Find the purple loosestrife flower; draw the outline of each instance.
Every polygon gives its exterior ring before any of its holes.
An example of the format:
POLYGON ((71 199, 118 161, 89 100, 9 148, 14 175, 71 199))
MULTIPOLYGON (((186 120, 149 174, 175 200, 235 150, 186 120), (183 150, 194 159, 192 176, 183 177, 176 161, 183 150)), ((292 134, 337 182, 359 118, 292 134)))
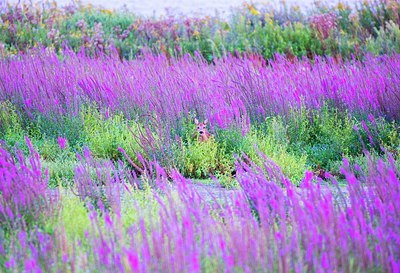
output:
POLYGON ((137 255, 133 251, 127 250, 125 251, 131 270, 134 272, 139 272, 139 259, 137 255))
MULTIPOLYGON (((360 110, 371 113, 383 113, 392 118, 400 118, 397 105, 396 88, 400 81, 390 76, 392 70, 400 70, 400 55, 394 55, 379 62, 373 57, 367 57, 363 63, 356 61, 338 65, 318 58, 314 65, 305 60, 297 63, 290 63, 282 57, 270 62, 271 66, 263 66, 254 71, 254 65, 250 59, 238 60, 232 57, 225 58, 223 62, 216 61, 215 67, 211 67, 198 56, 195 60, 188 56, 172 61, 163 56, 156 56, 145 54, 143 58, 122 63, 118 58, 92 59, 82 54, 65 53, 69 57, 63 62, 48 54, 40 58, 44 72, 39 72, 34 68, 39 64, 37 56, 23 56, 21 61, 11 61, 7 63, 0 63, 0 75, 3 80, 5 99, 18 98, 22 102, 26 102, 27 110, 40 110, 46 113, 59 112, 61 108, 71 113, 83 101, 90 100, 111 111, 120 110, 127 113, 133 108, 155 112, 162 120, 171 120, 171 117, 180 117, 193 109, 198 109, 200 115, 208 116, 213 124, 226 128, 238 122, 238 118, 243 115, 261 120, 271 113, 284 114, 294 107, 320 108, 327 99, 335 106, 346 107, 350 112, 360 110), (20 89, 29 90, 23 93, 17 93, 15 87, 15 76, 20 89), (25 72, 22 78, 20 71, 25 72)), ((86 41, 92 43, 96 40, 99 49, 104 47, 101 25, 96 25, 96 34, 86 41)))
POLYGON ((30 258, 25 261, 25 271, 28 272, 32 272, 39 273, 43 272, 37 263, 37 262, 34 258, 30 258))
POLYGON ((0 176, 2 180, 0 184, 1 199, 0 206, 0 221, 4 221, 4 227, 8 224, 12 225, 13 220, 17 218, 20 220, 29 219, 28 225, 33 225, 43 217, 40 216, 50 212, 50 208, 49 204, 51 200, 47 195, 47 190, 48 176, 47 172, 43 173, 39 155, 33 148, 32 144, 28 138, 25 138, 31 155, 26 159, 21 151, 17 151, 15 158, 5 150, 0 147, 0 176))
POLYGON ((6 268, 11 269, 15 268, 17 264, 15 259, 14 258, 10 258, 7 262, 6 260, 5 266, 6 268))
POLYGON ((60 149, 64 150, 65 148, 66 150, 67 144, 67 139, 62 137, 59 137, 57 138, 60 149))
MULTIPOLYGON (((398 225, 400 212, 398 200, 400 192, 399 170, 394 165, 381 161, 368 163, 368 172, 357 177, 346 159, 342 171, 348 183, 348 199, 336 204, 333 191, 317 181, 311 172, 307 172, 300 187, 293 186, 282 174, 280 170, 265 158, 264 166, 258 166, 248 160, 237 163, 237 178, 242 188, 234 196, 226 197, 224 205, 220 205, 217 200, 206 202, 204 197, 191 182, 175 171, 171 175, 173 182, 171 187, 163 187, 161 191, 156 190, 147 194, 156 204, 157 214, 136 205, 132 207, 138 212, 136 221, 126 229, 122 228, 118 218, 111 218, 113 213, 106 211, 103 205, 99 205, 99 214, 92 205, 88 204, 91 227, 85 234, 89 250, 67 248, 53 265, 57 267, 61 260, 77 267, 83 264, 88 271, 101 266, 107 271, 114 269, 138 272, 200 272, 211 263, 215 272, 257 272, 272 271, 281 268, 281 272, 301 272, 305 270, 316 272, 343 272, 350 268, 360 272, 366 272, 377 269, 383 272, 396 272, 398 266, 400 229, 398 225), (94 257, 94 265, 87 265, 87 257, 94 257)), ((51 247, 51 236, 39 233, 27 233, 23 231, 16 238, 22 248, 6 258, 7 262, 16 257, 28 257, 23 261, 8 265, 12 271, 19 266, 28 270, 48 272, 40 252, 50 256, 59 249, 51 247), (34 234, 36 244, 30 241, 34 234)), ((111 163, 98 164, 87 150, 83 167, 108 167, 112 173, 118 174, 111 163)), ((89 183, 91 173, 77 173, 76 184, 89 183)), ((63 243, 80 245, 61 233, 55 238, 63 238, 63 243)), ((109 175, 103 186, 109 187, 113 181, 123 182, 109 175)), ((163 176, 153 176, 155 186, 165 182, 163 176)), ((159 165, 156 173, 165 173, 159 165)), ((99 186, 93 185, 92 191, 99 186)), ((124 195, 118 194, 118 199, 124 195)))

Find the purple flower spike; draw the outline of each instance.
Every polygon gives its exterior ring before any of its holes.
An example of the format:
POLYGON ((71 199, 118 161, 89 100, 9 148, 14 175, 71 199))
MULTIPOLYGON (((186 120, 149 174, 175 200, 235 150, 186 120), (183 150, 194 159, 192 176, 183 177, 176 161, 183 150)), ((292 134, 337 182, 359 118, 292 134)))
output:
POLYGON ((62 137, 58 137, 58 142, 60 149, 64 150, 67 146, 67 139, 62 137))

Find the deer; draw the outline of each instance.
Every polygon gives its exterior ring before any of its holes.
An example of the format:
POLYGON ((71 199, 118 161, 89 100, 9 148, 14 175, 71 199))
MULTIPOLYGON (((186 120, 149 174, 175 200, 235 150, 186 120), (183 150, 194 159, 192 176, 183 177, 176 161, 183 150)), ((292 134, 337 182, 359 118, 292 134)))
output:
POLYGON ((207 125, 208 121, 207 119, 203 122, 199 122, 198 119, 195 119, 195 124, 197 127, 198 137, 198 141, 201 142, 206 142, 210 139, 212 135, 208 132, 207 125))

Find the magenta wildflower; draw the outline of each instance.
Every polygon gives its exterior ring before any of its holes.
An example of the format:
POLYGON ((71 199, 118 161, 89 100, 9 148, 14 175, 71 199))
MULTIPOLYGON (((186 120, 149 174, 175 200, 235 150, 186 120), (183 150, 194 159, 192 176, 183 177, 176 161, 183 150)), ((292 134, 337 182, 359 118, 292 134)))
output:
POLYGON ((127 257, 130 265, 133 272, 137 272, 139 269, 139 260, 137 254, 132 252, 126 251, 127 257))
POLYGON ((58 137, 58 142, 60 149, 64 150, 67 146, 67 139, 62 137, 58 137))

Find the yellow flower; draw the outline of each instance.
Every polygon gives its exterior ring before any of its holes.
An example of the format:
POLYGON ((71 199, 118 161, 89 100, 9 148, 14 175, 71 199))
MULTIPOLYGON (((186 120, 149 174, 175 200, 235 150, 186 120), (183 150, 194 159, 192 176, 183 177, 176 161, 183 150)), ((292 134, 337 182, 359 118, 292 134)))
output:
POLYGON ((300 22, 296 22, 295 25, 296 28, 299 29, 303 29, 304 27, 304 25, 300 22))
POLYGON ((200 36, 200 33, 196 28, 193 33, 193 36, 197 38, 200 36))
POLYGON ((251 14, 257 16, 255 15, 260 15, 261 13, 253 6, 255 5, 249 4, 245 4, 247 8, 251 14))
POLYGON ((90 4, 85 5, 87 6, 83 6, 83 9, 82 7, 83 11, 91 11, 93 9, 93 5, 89 3, 90 4))
POLYGON ((113 13, 112 10, 108 9, 102 9, 101 12, 106 14, 111 15, 113 13))
POLYGON ((260 15, 261 13, 253 7, 250 9, 250 13, 253 15, 260 15))
POLYGON ((341 2, 339 2, 337 6, 338 10, 341 11, 345 10, 346 6, 341 2))
POLYGON ((264 19, 266 23, 270 24, 268 25, 273 25, 273 21, 272 19, 273 15, 271 16, 270 14, 266 13, 265 14, 264 19))
POLYGON ((74 38, 81 38, 82 34, 79 32, 73 32, 72 34, 71 32, 71 37, 74 38))
POLYGON ((230 27, 228 23, 224 23, 223 26, 223 30, 226 31, 230 31, 230 27))

